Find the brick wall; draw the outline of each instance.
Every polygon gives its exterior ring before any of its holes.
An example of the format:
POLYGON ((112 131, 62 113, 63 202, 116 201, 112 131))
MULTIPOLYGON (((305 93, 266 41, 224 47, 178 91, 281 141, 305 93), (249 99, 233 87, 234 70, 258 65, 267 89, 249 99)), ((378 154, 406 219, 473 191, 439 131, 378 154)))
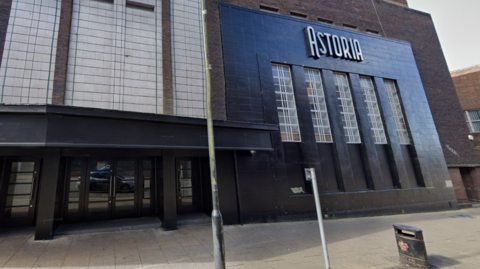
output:
MULTIPOLYGON (((469 68, 465 70, 460 70, 451 73, 452 77, 463 111, 476 110, 480 110, 480 66, 474 66, 476 67, 469 68)), ((476 150, 478 155, 480 156, 480 133, 472 133, 474 140, 471 144, 476 150)))
POLYGON ((470 197, 470 200, 474 200, 475 201, 480 202, 480 168, 472 168, 474 169, 470 169, 470 174, 472 178, 473 182, 473 186, 472 197, 470 197))
POLYGON ((73 0, 62 0, 59 28, 57 46, 53 87, 52 100, 52 104, 60 105, 64 105, 65 99, 65 93, 66 81, 68 58, 69 47, 71 26, 72 14, 72 10, 73 0))
POLYGON ((463 110, 476 110, 480 109, 480 66, 476 66, 467 70, 464 72, 452 72, 452 78, 455 85, 460 102, 463 110))
POLYGON ((318 18, 332 20, 334 25, 342 27, 344 23, 356 26, 359 31, 373 30, 378 31, 379 35, 401 40, 411 43, 428 100, 438 132, 447 164, 478 164, 477 156, 468 139, 468 130, 463 117, 462 111, 432 20, 430 15, 398 5, 378 0, 362 0, 352 1, 347 4, 343 1, 325 0, 321 2, 313 1, 289 0, 208 0, 209 16, 209 42, 212 65, 212 86, 215 118, 225 118, 225 87, 219 19, 218 3, 223 2, 252 9, 259 10, 260 4, 276 7, 280 15, 290 16, 290 10, 306 14, 309 21, 318 22, 318 18), (373 5, 373 3, 378 13, 378 18, 373 5))
POLYGON ((459 168, 449 168, 450 177, 454 188, 457 199, 458 200, 468 200, 467 193, 466 195, 465 187, 463 183, 461 174, 459 168))

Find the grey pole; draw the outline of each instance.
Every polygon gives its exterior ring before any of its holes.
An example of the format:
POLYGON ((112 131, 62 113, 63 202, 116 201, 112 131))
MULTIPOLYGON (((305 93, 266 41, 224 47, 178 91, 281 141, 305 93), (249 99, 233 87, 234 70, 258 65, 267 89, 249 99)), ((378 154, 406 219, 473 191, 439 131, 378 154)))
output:
POLYGON ((223 221, 219 206, 218 190, 216 174, 215 150, 211 103, 211 67, 209 58, 207 36, 207 17, 206 0, 203 0, 203 10, 202 8, 203 18, 202 23, 203 27, 204 47, 204 54, 206 67, 207 93, 207 118, 208 140, 211 184, 213 209, 212 214, 212 227, 214 251, 215 269, 226 269, 225 256, 224 234, 223 225, 223 221))
POLYGON ((310 177, 312 182, 316 208, 321 239, 324 256, 326 268, 329 269, 331 268, 330 265, 328 252, 325 235, 322 216, 323 216, 321 208, 320 199, 318 191, 318 187, 314 168, 305 168, 306 172, 308 171, 307 175, 307 179, 308 181, 310 175, 310 177))

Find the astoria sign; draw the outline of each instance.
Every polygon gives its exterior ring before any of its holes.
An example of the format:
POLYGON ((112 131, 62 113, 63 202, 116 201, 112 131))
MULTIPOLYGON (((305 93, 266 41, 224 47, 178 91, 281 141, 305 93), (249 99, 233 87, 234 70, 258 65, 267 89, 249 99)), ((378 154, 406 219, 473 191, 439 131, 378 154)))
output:
POLYGON ((360 44, 360 42, 356 39, 347 38, 342 36, 333 35, 329 33, 316 32, 311 26, 305 27, 305 35, 307 43, 307 49, 309 53, 309 57, 320 58, 321 55, 326 55, 346 59, 357 61, 363 61, 363 56, 360 44))

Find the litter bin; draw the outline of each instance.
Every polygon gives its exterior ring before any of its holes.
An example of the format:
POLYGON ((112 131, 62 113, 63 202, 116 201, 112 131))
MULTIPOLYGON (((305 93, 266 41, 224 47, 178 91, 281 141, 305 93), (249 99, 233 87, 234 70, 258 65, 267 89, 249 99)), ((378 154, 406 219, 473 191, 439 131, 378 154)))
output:
POLYGON ((400 262, 409 266, 419 268, 430 268, 429 265, 428 258, 424 241, 423 234, 422 230, 414 227, 403 225, 397 224, 393 224, 398 249, 400 262))

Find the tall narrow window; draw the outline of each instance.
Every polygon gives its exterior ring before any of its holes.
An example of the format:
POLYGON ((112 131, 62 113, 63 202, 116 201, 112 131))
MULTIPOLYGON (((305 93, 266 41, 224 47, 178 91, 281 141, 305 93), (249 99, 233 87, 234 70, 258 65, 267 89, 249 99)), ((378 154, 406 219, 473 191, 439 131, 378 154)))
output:
POLYGON ((473 110, 469 111, 465 111, 465 118, 467 121, 468 128, 470 131, 470 133, 475 133, 480 132, 480 110, 473 110))
POLYGON ((334 73, 334 77, 337 95, 340 110, 341 114, 347 143, 361 143, 355 111, 351 92, 348 80, 346 74, 338 73, 334 73))
POLYGON ((360 79, 363 94, 365 103, 368 113, 370 123, 375 143, 378 144, 386 144, 387 142, 386 138, 383 124, 378 103, 376 96, 375 89, 371 77, 365 77, 361 76, 360 79))
POLYGON ((272 70, 274 82, 276 99, 277 109, 279 117, 280 126, 282 141, 295 141, 293 142, 301 141, 297 114, 295 102, 294 93, 290 68, 287 66, 272 64, 272 70))
POLYGON ((410 141, 406 124, 402 110, 399 96, 394 81, 388 80, 384 80, 389 101, 395 123, 398 136, 400 144, 410 144, 410 141))
POLYGON ((326 103, 323 86, 322 83, 322 79, 319 71, 311 69, 305 69, 305 79, 307 84, 307 88, 309 100, 315 134, 316 140, 318 142, 332 142, 332 138, 326 103))

